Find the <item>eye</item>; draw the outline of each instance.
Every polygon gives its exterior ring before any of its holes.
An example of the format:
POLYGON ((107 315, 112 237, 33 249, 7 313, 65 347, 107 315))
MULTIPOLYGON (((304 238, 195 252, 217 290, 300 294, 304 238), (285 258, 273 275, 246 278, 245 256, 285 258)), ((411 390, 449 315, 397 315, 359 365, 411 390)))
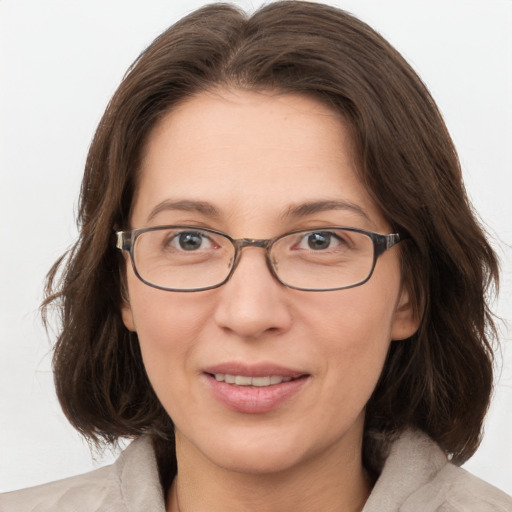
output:
POLYGON ((170 246, 176 249, 187 251, 207 250, 213 247, 212 241, 206 234, 199 232, 193 232, 188 231, 175 234, 170 238, 169 243, 170 246))
POLYGON ((305 234, 301 240, 298 246, 299 249, 304 249, 316 251, 320 251, 330 249, 347 243, 341 237, 332 232, 324 231, 318 231, 316 232, 310 232, 305 234))

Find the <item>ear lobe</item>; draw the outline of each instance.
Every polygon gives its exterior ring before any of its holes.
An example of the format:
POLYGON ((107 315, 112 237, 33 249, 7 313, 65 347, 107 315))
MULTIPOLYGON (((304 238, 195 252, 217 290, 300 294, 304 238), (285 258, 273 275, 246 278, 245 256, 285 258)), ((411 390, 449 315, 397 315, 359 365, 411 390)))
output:
POLYGON ((415 334, 419 327, 421 319, 419 313, 416 312, 411 300, 410 300, 408 292, 404 286, 395 310, 393 323, 391 331, 391 340, 402 340, 410 337, 415 334))
POLYGON ((134 321, 132 309, 130 304, 127 300, 123 300, 121 307, 121 313, 123 322, 125 326, 129 331, 136 332, 135 322, 134 321))

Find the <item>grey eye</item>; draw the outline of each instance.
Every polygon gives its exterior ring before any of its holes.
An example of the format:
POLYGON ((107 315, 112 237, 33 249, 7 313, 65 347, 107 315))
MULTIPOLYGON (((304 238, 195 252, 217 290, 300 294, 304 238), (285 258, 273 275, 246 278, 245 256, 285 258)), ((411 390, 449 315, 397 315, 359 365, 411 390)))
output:
POLYGON ((332 234, 327 232, 315 232, 307 235, 307 243, 309 248, 315 250, 320 250, 325 249, 329 247, 331 242, 332 234))
POLYGON ((194 250, 209 248, 211 244, 208 237, 201 233, 197 232, 182 232, 173 237, 171 244, 173 247, 186 251, 196 251, 194 250))

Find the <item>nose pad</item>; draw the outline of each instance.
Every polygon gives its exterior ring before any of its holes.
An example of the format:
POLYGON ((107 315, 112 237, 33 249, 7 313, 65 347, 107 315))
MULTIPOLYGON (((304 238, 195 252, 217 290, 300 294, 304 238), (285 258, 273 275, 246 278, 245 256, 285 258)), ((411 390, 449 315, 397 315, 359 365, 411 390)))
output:
POLYGON ((219 301, 215 311, 214 318, 218 326, 225 330, 235 333, 244 338, 256 338, 267 332, 285 331, 291 324, 291 316, 286 299, 287 290, 275 277, 269 266, 263 249, 256 247, 246 247, 242 250, 243 254, 236 262, 231 277, 219 290, 219 301))

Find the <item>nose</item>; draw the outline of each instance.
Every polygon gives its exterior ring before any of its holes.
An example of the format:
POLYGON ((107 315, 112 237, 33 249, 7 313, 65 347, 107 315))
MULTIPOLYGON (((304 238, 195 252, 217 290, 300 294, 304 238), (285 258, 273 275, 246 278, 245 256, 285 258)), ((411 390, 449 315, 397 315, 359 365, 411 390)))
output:
POLYGON ((215 321, 220 328, 245 339, 256 339, 268 334, 275 334, 284 332, 290 327, 292 318, 288 298, 290 290, 278 282, 271 273, 266 263, 264 250, 256 247, 247 247, 242 250, 241 257, 233 274, 228 282, 218 289, 219 297, 214 316, 215 321))

